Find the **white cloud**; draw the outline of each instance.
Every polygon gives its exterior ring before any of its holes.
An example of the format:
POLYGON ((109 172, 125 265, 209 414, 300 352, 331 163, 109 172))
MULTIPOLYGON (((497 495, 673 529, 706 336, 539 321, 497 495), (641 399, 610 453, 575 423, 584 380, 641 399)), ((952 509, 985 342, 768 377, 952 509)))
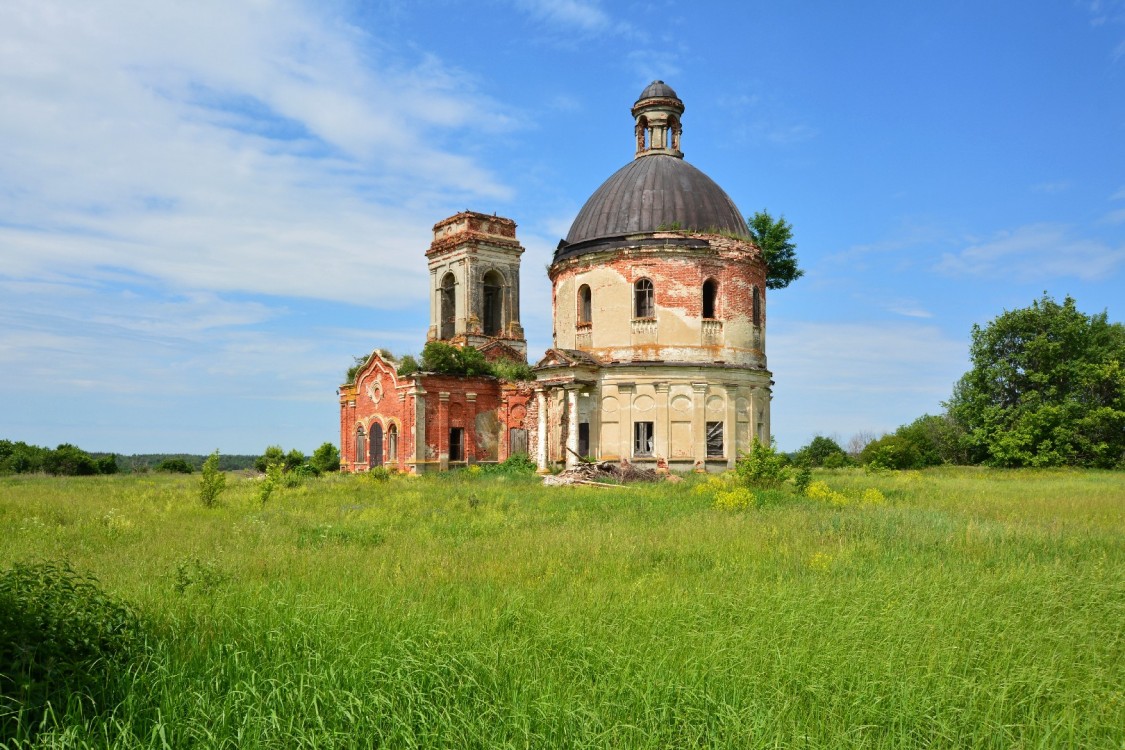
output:
POLYGON ((972 245, 956 253, 945 253, 933 269, 956 277, 962 275, 1013 278, 1022 281, 1030 281, 1063 277, 1075 277, 1085 280, 1097 280, 1112 275, 1125 260, 1125 247, 1114 248, 1098 240, 1073 237, 1066 226, 1048 224, 1034 224, 996 234, 993 239, 972 245))
POLYGON ((181 288, 290 295, 394 306, 422 291, 424 267, 418 262, 427 245, 435 206, 484 198, 507 199, 512 191, 479 162, 442 145, 481 131, 519 127, 519 118, 477 92, 470 81, 431 56, 411 63, 394 57, 363 32, 338 19, 308 12, 298 3, 261 4, 122 2, 92 6, 16 0, 0 8, 0 181, 0 244, 8 277, 53 278, 58 272, 99 274, 122 267, 181 288), (498 117, 476 117, 482 105, 498 117))
POLYGON ((826 323, 800 322, 773 324, 768 343, 769 366, 776 380, 771 423, 782 449, 790 450, 801 446, 817 434, 838 434, 845 437, 862 430, 889 431, 926 413, 940 412, 940 403, 951 395, 953 384, 967 368, 967 342, 949 339, 936 325, 913 323, 826 323))

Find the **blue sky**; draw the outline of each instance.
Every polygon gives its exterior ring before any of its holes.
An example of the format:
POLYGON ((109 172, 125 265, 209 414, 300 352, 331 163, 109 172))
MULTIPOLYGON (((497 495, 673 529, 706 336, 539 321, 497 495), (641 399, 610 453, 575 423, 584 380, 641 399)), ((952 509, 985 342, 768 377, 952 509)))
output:
POLYGON ((970 329, 1043 294, 1075 297, 1081 310, 1125 318, 1125 2, 645 2, 502 0, 475 2, 91 2, 8 0, 0 6, 0 437, 45 445, 70 442, 94 451, 258 453, 271 443, 305 450, 339 438, 336 388, 353 357, 381 346, 402 354, 420 351, 428 318, 424 254, 433 224, 463 208, 513 217, 524 247, 522 314, 533 360, 550 344, 549 255, 588 195, 633 155, 631 104, 648 81, 667 80, 685 101, 683 148, 688 160, 718 181, 747 216, 762 207, 791 221, 806 278, 768 296, 768 360, 774 374, 773 431, 783 449, 795 449, 820 433, 846 441, 857 432, 881 433, 940 407, 967 366, 970 329))

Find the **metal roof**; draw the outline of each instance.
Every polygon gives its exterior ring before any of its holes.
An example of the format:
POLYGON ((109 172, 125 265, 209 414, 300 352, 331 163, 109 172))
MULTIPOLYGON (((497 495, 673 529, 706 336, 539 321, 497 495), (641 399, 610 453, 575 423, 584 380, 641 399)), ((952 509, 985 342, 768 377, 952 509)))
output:
POLYGON ((723 232, 749 237, 749 230, 741 213, 726 193, 707 175, 682 159, 671 155, 647 155, 636 159, 617 171, 596 190, 579 212, 564 241, 556 252, 555 259, 582 253, 579 249, 567 247, 597 239, 675 228, 690 230, 723 232))
POLYGON ((642 92, 638 98, 638 102, 647 98, 672 98, 679 99, 675 91, 668 85, 661 80, 656 80, 647 86, 642 92))

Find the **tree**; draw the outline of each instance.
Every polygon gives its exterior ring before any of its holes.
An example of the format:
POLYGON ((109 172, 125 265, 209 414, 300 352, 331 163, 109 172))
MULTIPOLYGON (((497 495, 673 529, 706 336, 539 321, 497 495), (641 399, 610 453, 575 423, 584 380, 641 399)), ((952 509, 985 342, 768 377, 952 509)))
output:
POLYGON ((276 464, 284 464, 286 460, 285 452, 280 445, 272 445, 267 447, 262 456, 255 460, 254 467, 257 471, 264 473, 268 470, 269 466, 276 464))
POLYGON ((53 475, 74 476, 86 476, 98 474, 96 462, 84 451, 71 444, 60 444, 55 450, 47 453, 44 458, 43 467, 46 472, 53 475))
POLYGON ((315 450, 310 459, 310 464, 319 472, 324 473, 338 471, 340 467, 340 454, 336 446, 330 442, 325 442, 320 447, 315 450))
POLYGON ((191 464, 185 458, 176 457, 174 458, 166 458, 156 465, 155 470, 162 472, 191 474, 194 470, 191 464))
POLYGON ((816 435, 809 444, 798 450, 794 456, 795 460, 800 463, 807 463, 812 466, 823 466, 831 464, 831 467, 838 467, 847 464, 847 457, 842 447, 833 439, 825 436, 816 435))
POLYGON ((219 451, 217 450, 204 461, 201 471, 200 496, 201 503, 208 508, 213 507, 217 501, 218 495, 225 489, 226 475, 219 470, 219 451))
POLYGON ((795 244, 792 240, 792 226, 781 216, 775 221, 766 210, 756 212, 748 221, 751 238, 762 252, 767 269, 767 289, 782 289, 805 274, 798 266, 795 244))
POLYGON ((970 353, 973 368, 960 379, 947 406, 951 416, 968 432, 966 441, 973 459, 999 466, 1038 466, 1071 465, 1108 468, 1125 466, 1125 325, 1108 322, 1106 312, 1089 316, 1081 313, 1068 295, 1061 305, 1045 293, 1029 307, 1004 312, 985 327, 973 326, 970 353))

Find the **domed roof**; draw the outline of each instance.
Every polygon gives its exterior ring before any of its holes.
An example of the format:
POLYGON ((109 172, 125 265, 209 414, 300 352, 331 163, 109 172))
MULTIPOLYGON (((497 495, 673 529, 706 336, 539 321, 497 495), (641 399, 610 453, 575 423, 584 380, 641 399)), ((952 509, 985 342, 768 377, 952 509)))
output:
POLYGON ((694 166, 675 156, 653 154, 633 161, 617 171, 598 188, 581 209, 555 255, 555 260, 578 253, 567 247, 586 241, 671 228, 723 232, 749 237, 749 230, 742 215, 727 194, 710 178, 694 166))
POLYGON ((668 85, 661 80, 655 80, 644 89, 638 98, 638 102, 644 99, 657 97, 679 99, 675 91, 668 85))

